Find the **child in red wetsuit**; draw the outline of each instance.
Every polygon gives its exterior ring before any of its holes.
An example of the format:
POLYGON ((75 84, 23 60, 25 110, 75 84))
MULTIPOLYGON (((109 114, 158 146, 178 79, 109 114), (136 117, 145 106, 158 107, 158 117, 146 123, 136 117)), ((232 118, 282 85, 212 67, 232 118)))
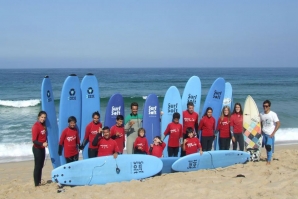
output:
POLYGON ((232 136, 233 150, 237 150, 237 142, 239 145, 239 149, 240 151, 244 151, 244 147, 243 126, 243 113, 242 108, 240 103, 235 103, 233 112, 230 119, 230 131, 232 136))
POLYGON ((97 134, 102 132, 102 125, 99 120, 100 119, 100 115, 99 112, 94 112, 92 115, 93 121, 91 122, 86 126, 84 139, 80 147, 80 151, 81 149, 82 151, 89 141, 88 153, 88 157, 91 158, 97 157, 98 151, 98 147, 92 145, 92 143, 94 139, 97 134))
POLYGON ((220 150, 229 150, 230 146, 231 137, 230 130, 230 110, 229 106, 224 106, 222 110, 221 116, 218 121, 217 130, 218 132, 219 130, 219 135, 216 136, 219 136, 219 146, 220 150))
POLYGON ((138 131, 138 136, 135 141, 134 144, 134 154, 148 154, 149 150, 147 139, 146 140, 145 133, 146 133, 144 128, 140 128, 138 131))
POLYGON ((174 113, 173 116, 173 121, 170 123, 168 125, 165 131, 164 130, 164 135, 166 136, 168 135, 169 137, 167 149, 168 149, 168 157, 178 157, 178 155, 180 144, 182 144, 182 134, 183 129, 181 124, 179 123, 180 115, 179 113, 174 113))
POLYGON ((203 151, 211 151, 213 142, 215 137, 215 120, 213 116, 212 117, 213 109, 210 107, 208 107, 202 119, 200 120, 199 127, 198 129, 201 130, 201 142, 203 151))
POLYGON ((117 144, 115 140, 111 139, 110 134, 110 130, 108 126, 106 126, 102 129, 103 135, 103 137, 100 136, 100 133, 97 134, 94 139, 92 143, 93 146, 97 146, 98 148, 98 152, 97 156, 99 157, 113 155, 116 159, 119 153, 119 149, 117 144))
POLYGON ((194 137, 194 131, 192 127, 187 127, 186 132, 186 133, 188 136, 189 137, 185 139, 183 145, 183 149, 187 155, 195 153, 197 153, 199 149, 201 156, 203 153, 202 148, 200 142, 198 138, 194 137))
POLYGON ((166 145, 161 139, 160 136, 156 136, 153 141, 154 141, 154 143, 150 145, 149 154, 155 156, 159 158, 161 158, 163 154, 163 151, 166 145))
POLYGON ((123 154, 123 150, 125 146, 125 130, 123 124, 124 117, 121 115, 117 115, 116 119, 116 123, 115 125, 111 127, 110 134, 111 132, 111 138, 116 141, 117 144, 119 149, 120 153, 123 154))
POLYGON ((67 163, 73 162, 78 160, 79 152, 78 148, 80 143, 80 140, 77 128, 76 127, 76 123, 77 121, 75 117, 74 116, 70 116, 68 119, 69 126, 63 130, 62 134, 61 135, 59 143, 59 148, 58 153, 61 157, 63 146, 64 148, 64 156, 66 160, 66 164, 67 163))

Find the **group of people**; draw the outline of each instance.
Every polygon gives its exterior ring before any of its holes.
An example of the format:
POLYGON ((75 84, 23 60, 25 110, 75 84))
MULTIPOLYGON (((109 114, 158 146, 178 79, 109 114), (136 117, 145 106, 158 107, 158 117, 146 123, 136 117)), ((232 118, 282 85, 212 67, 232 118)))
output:
MULTIPOLYGON (((111 155, 117 158, 118 154, 122 154, 125 147, 127 154, 148 154, 161 158, 164 148, 167 147, 169 157, 177 157, 181 148, 181 157, 187 155, 198 152, 202 155, 204 151, 210 151, 215 138, 219 135, 219 142, 220 150, 229 150, 231 140, 235 151, 239 145, 239 150, 244 151, 243 124, 243 111, 240 103, 235 103, 232 114, 228 106, 224 106, 216 127, 216 121, 212 114, 213 111, 211 107, 207 108, 199 123, 199 115, 194 110, 194 104, 188 101, 187 110, 183 111, 183 124, 179 124, 180 114, 174 112, 172 122, 168 124, 167 129, 163 132, 164 136, 169 136, 168 145, 163 142, 160 136, 155 137, 152 144, 149 145, 146 136, 146 131, 142 126, 142 115, 138 113, 138 105, 135 101, 131 105, 131 113, 124 119, 123 115, 118 115, 115 122, 115 125, 110 128, 106 126, 102 128, 99 111, 92 114, 92 121, 86 126, 84 140, 80 143, 79 133, 76 127, 76 118, 72 116, 68 118, 68 127, 64 129, 60 137, 58 153, 61 156, 64 147, 64 156, 67 163, 73 162, 78 160, 79 150, 84 150, 89 142, 88 153, 89 158, 111 155), (125 144, 125 135, 127 136, 126 145, 125 144), (198 135, 201 130, 201 136, 198 135)), ((45 123, 47 115, 45 111, 40 111, 38 115, 38 121, 33 125, 32 130, 33 151, 35 164, 34 171, 34 180, 35 186, 39 186, 41 181, 42 171, 45 158, 45 149, 48 145, 47 142, 46 127, 45 123)), ((271 102, 267 100, 263 102, 264 111, 260 115, 264 144, 267 151, 267 164, 270 164, 273 150, 272 149, 274 142, 274 136, 280 125, 278 118, 275 112, 270 110, 271 102)))

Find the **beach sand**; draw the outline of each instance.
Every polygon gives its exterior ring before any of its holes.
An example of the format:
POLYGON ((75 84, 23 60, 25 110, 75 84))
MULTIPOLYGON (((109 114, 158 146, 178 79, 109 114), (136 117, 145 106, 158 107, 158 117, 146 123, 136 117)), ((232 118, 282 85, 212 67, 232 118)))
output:
POLYGON ((128 182, 114 183, 103 185, 72 187, 67 186, 63 187, 63 192, 57 193, 58 187, 56 183, 51 182, 51 175, 52 165, 48 159, 43 170, 43 177, 44 185, 35 188, 33 181, 33 169, 34 165, 33 161, 9 163, 4 163, 0 164, 0 198, 26 198, 41 198, 45 199, 56 198, 63 198, 67 199, 72 198, 87 199, 94 198, 108 199, 115 198, 137 198, 141 199, 146 198, 171 198, 175 199, 188 198, 219 198, 223 199, 234 198, 280 198, 298 198, 298 144, 292 145, 282 145, 276 146, 274 158, 271 165, 267 166, 265 160, 266 154, 263 148, 261 162, 252 162, 242 165, 236 165, 225 168, 221 168, 213 170, 203 170, 192 172, 186 172, 167 174, 147 179, 141 182, 136 180, 128 182), (235 177, 239 174, 246 176, 244 177, 235 177))

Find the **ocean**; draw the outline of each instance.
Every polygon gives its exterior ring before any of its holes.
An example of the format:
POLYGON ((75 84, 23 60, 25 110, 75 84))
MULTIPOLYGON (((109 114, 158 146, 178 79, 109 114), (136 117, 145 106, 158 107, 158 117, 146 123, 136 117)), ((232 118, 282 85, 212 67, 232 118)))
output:
POLYGON ((264 100, 268 99, 272 101, 271 109, 277 113, 281 123, 281 127, 276 134, 276 144, 289 144, 298 142, 298 94, 297 90, 298 86, 298 68, 191 68, 183 67, 181 68, 125 68, 79 69, 0 69, 0 163, 6 162, 30 160, 33 159, 31 136, 31 128, 37 118, 37 115, 41 108, 40 98, 41 94, 41 84, 44 76, 48 75, 51 79, 54 95, 57 117, 59 113, 59 100, 62 87, 64 81, 69 74, 77 74, 81 81, 85 74, 92 73, 97 77, 99 84, 101 109, 100 111, 102 120, 104 118, 105 108, 110 97, 115 93, 119 93, 123 95, 125 102, 125 114, 130 113, 130 103, 134 101, 139 103, 140 114, 147 95, 151 93, 158 95, 160 104, 162 108, 163 98, 168 88, 173 85, 177 87, 182 95, 186 83, 191 76, 196 75, 201 79, 202 86, 201 109, 207 93, 214 80, 219 77, 223 77, 228 82, 230 82, 233 88, 233 102, 239 102, 243 105, 247 95, 251 95, 255 100, 260 111, 262 111, 262 104, 264 100))

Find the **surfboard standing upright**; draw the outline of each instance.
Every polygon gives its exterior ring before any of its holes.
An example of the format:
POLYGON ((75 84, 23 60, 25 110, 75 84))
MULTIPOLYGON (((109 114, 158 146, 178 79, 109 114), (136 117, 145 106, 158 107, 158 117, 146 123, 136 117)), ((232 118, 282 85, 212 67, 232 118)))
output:
POLYGON ((152 143, 155 136, 161 136, 161 134, 160 129, 161 131, 160 122, 160 110, 158 98, 155 94, 150 94, 146 99, 143 111, 143 127, 146 131, 146 137, 149 145, 152 143))
POLYGON ((183 111, 187 109, 187 103, 189 102, 193 102, 194 104, 194 111, 199 114, 201 99, 201 82, 198 76, 192 76, 187 82, 183 92, 182 99, 182 109, 183 111))
POLYGON ((104 126, 108 126, 110 128, 117 123, 116 122, 117 115, 121 115, 124 116, 124 101, 122 95, 118 93, 117 93, 113 95, 112 95, 109 100, 107 105, 105 115, 104 126))
MULTIPOLYGON (((162 112, 163 110, 161 128, 161 132, 162 136, 167 127, 168 124, 172 122, 172 119, 173 113, 177 112, 180 114, 180 118, 179 123, 183 124, 182 123, 182 106, 181 97, 179 91, 176 86, 171 86, 167 91, 164 98, 162 112)), ((168 152, 167 148, 168 146, 168 142, 169 136, 167 136, 164 138, 164 142, 165 142, 167 146, 165 148, 163 152, 163 156, 166 157, 168 157, 168 152)), ((178 157, 180 157, 180 149, 179 152, 178 157)))
MULTIPOLYGON (((72 74, 68 76, 64 82, 62 89, 60 98, 59 117, 59 140, 63 131, 67 126, 68 128, 68 118, 71 116, 75 116, 77 120, 77 126, 76 126, 79 132, 80 132, 81 122, 81 91, 79 77, 74 74, 72 74)), ((60 155, 61 166, 62 165, 66 163, 66 161, 64 155, 64 150, 61 157, 60 155)))
POLYGON ((243 118, 244 136, 244 140, 246 144, 246 150, 251 152, 251 160, 256 161, 260 160, 260 154, 261 150, 260 149, 262 144, 262 140, 261 127, 259 113, 256 103, 250 95, 248 95, 245 101, 244 105, 243 118))
MULTIPOLYGON (((217 78, 213 83, 207 94, 203 108, 201 114, 200 115, 201 119, 205 113, 207 108, 210 107, 214 110, 213 111, 212 115, 215 119, 216 120, 215 129, 217 126, 217 122, 220 116, 224 97, 225 93, 225 81, 224 79, 220 77, 221 78, 217 78)), ((216 139, 214 142, 214 150, 218 150, 219 148, 216 139)), ((200 141, 201 139, 201 132, 200 134, 200 141)))
POLYGON ((52 92, 52 87, 50 79, 48 76, 45 76, 42 83, 41 90, 41 102, 42 110, 46 112, 47 114, 46 122, 47 132, 47 138, 49 153, 50 155, 53 168, 57 168, 61 165, 60 160, 60 158, 58 154, 58 148, 59 136, 57 120, 53 91, 52 92))
MULTIPOLYGON (((82 106, 81 127, 81 136, 80 134, 81 143, 83 142, 85 134, 85 129, 88 124, 92 121, 92 114, 97 111, 100 113, 100 96, 98 82, 96 76, 91 73, 87 73, 89 74, 86 74, 81 83, 82 102, 82 106)), ((90 143, 88 142, 84 149, 82 153, 84 159, 88 158, 88 148, 90 143)))

